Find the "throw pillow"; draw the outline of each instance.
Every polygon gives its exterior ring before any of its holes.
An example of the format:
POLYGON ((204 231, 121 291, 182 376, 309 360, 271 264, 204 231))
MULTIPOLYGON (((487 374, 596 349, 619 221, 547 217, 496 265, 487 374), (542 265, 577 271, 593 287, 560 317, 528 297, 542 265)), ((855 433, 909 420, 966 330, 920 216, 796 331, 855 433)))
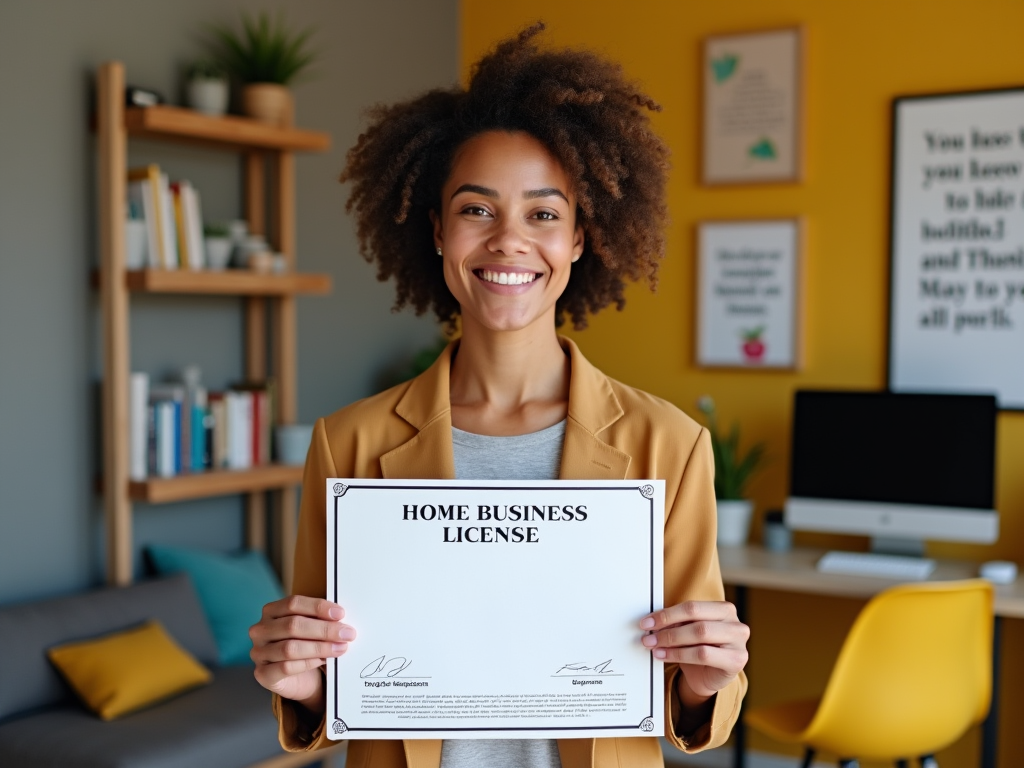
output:
POLYGON ((162 574, 185 572, 191 577, 217 643, 220 663, 224 665, 250 662, 251 641, 248 634, 250 626, 260 620, 264 604, 283 597, 283 591, 277 578, 263 554, 259 552, 246 552, 238 554, 227 554, 188 548, 152 545, 147 548, 148 556, 155 569, 162 574))
POLYGON ((141 626, 113 633, 100 638, 64 644, 47 650, 47 655, 85 704, 104 720, 111 720, 209 682, 212 674, 169 636, 158 621, 152 620, 141 626))

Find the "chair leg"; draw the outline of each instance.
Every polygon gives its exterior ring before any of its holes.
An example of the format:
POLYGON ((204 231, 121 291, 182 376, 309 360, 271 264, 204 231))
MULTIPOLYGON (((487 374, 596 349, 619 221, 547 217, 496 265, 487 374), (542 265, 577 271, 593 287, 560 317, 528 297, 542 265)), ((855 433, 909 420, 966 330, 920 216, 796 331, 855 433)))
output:
POLYGON ((939 768, 938 762, 933 755, 924 755, 919 758, 919 761, 921 768, 939 768))
POLYGON ((908 760, 903 759, 899 759, 895 761, 895 768, 910 768, 908 760))
POLYGON ((838 762, 839 768, 859 768, 859 762, 855 759, 840 759, 838 762))
POLYGON ((806 747, 804 757, 801 768, 811 768, 815 754, 815 751, 809 747, 806 747))

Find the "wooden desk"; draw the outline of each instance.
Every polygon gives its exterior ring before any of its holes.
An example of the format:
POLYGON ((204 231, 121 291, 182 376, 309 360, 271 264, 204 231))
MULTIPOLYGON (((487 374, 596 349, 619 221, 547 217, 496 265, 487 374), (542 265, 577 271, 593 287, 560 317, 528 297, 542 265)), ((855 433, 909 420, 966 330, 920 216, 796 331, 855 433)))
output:
MULTIPOLYGON (((826 550, 798 548, 783 553, 771 552, 759 546, 719 547, 720 564, 724 583, 736 587, 736 601, 741 620, 746 621, 746 589, 752 587, 810 594, 820 594, 867 599, 898 582, 883 578, 819 573, 814 566, 826 550)), ((994 635, 992 705, 983 726, 981 768, 996 768, 999 685, 1001 621, 1003 617, 1024 618, 1024 576, 1019 576, 1014 584, 996 586, 994 610, 996 615, 994 635)), ((966 579, 978 577, 978 563, 940 559, 930 581, 966 579)), ((734 768, 745 768, 745 727, 741 718, 735 730, 734 768)))

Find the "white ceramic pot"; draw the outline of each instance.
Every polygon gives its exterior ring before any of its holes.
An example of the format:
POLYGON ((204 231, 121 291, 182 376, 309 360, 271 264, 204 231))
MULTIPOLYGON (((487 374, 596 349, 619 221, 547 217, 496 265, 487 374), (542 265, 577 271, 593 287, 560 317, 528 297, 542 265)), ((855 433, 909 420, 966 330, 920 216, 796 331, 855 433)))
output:
POLYGON ((313 425, 278 425, 275 430, 275 444, 277 461, 283 464, 292 465, 301 465, 305 463, 306 457, 311 441, 313 430, 313 425))
POLYGON ((227 79, 196 78, 191 80, 187 84, 187 97, 189 105, 197 111, 212 116, 224 115, 227 111, 229 98, 229 88, 227 79))
POLYGON ((753 502, 749 500, 716 500, 718 525, 717 534, 717 545, 722 546, 738 546, 746 544, 748 539, 753 508, 753 502))
POLYGON ((206 267, 212 270, 224 270, 228 265, 231 257, 233 245, 231 240, 227 237, 206 237, 204 241, 206 256, 206 267))

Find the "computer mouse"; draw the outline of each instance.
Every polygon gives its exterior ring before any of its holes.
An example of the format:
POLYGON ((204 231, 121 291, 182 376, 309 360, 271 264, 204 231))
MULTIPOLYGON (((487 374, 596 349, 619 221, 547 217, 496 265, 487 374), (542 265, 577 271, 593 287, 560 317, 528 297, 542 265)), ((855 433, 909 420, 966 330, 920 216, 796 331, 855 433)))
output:
POLYGON ((1008 584, 1016 581, 1018 570, 1017 565, 1013 562, 1007 561, 991 561, 980 564, 979 572, 979 576, 996 584, 1008 584))

